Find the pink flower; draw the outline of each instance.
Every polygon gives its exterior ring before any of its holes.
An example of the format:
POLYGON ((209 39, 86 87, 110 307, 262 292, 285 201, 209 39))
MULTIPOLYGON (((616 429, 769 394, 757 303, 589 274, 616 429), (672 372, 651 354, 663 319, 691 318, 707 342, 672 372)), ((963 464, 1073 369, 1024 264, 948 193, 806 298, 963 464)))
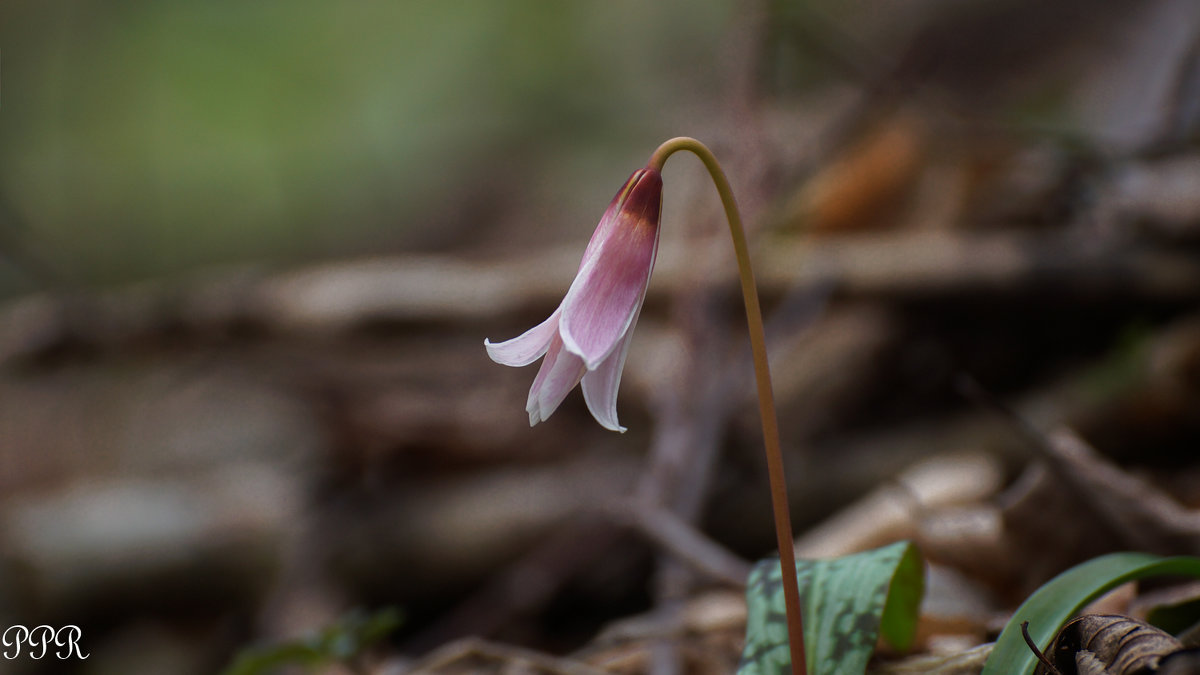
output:
POLYGON ((586 249, 576 276, 559 307, 545 321, 516 338, 496 344, 484 343, 490 357, 499 364, 517 367, 528 365, 544 355, 544 360, 530 390, 527 405, 531 426, 548 418, 580 380, 585 401, 594 418, 607 429, 625 432, 618 422, 616 408, 617 392, 633 331, 641 311, 658 246, 662 183, 660 172, 648 167, 634 172, 608 206, 586 249))

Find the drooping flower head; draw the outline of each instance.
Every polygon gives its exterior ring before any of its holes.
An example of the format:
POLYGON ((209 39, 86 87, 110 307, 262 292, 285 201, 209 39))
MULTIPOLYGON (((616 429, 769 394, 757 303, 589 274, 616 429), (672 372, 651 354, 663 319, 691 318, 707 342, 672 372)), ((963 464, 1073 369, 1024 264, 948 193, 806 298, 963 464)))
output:
POLYGON ((484 339, 488 355, 499 364, 520 367, 545 357, 529 393, 527 405, 531 426, 548 418, 581 379, 584 398, 590 412, 601 425, 611 430, 626 431, 618 422, 616 408, 617 392, 633 331, 641 310, 658 248, 662 185, 661 175, 654 168, 643 168, 633 173, 610 203, 586 248, 576 276, 559 307, 545 321, 514 339, 494 344, 484 339))

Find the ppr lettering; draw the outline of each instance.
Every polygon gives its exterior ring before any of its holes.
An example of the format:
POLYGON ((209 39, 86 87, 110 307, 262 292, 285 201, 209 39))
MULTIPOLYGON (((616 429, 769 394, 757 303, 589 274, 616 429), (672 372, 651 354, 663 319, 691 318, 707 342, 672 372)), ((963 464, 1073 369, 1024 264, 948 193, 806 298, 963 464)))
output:
POLYGON ((84 654, 79 643, 83 632, 78 626, 69 625, 58 628, 47 625, 41 625, 31 628, 21 625, 14 625, 7 628, 0 636, 0 645, 3 649, 2 656, 8 660, 15 660, 23 655, 38 661, 51 653, 59 659, 64 660, 72 658, 87 659, 91 654, 84 654))

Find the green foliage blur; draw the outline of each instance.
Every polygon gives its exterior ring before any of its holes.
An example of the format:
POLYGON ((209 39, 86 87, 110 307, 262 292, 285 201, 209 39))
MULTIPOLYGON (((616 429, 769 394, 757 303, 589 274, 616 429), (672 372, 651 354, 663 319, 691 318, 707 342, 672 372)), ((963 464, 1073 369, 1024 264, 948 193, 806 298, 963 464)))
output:
POLYGON ((277 672, 285 666, 296 665, 314 668, 339 663, 352 667, 373 646, 385 639, 402 624, 402 613, 393 607, 369 613, 360 609, 352 611, 316 635, 303 639, 268 646, 247 648, 238 654, 233 663, 223 671, 221 675, 261 675, 277 672))
MULTIPOLYGON (((7 0, 0 8, 0 296, 46 286, 34 259, 70 285, 95 285, 174 275, 214 264, 240 262, 288 263, 329 256, 457 247, 487 236, 489 204, 522 199, 547 180, 567 199, 593 192, 580 187, 602 168, 606 185, 618 183, 632 163, 686 119, 692 107, 712 96, 720 81, 718 44, 730 7, 718 0, 567 2, 481 0, 329 3, 316 0, 245 2, 7 0)), ((606 194, 583 205, 585 214, 602 209, 606 194)))

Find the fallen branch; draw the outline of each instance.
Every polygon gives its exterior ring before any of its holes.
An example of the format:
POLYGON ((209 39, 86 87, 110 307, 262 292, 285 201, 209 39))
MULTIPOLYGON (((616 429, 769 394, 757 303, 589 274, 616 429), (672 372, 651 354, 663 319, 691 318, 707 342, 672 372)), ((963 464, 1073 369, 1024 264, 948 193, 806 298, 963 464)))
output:
MULTIPOLYGON (((371 324, 493 319, 521 309, 545 309, 558 299, 578 265, 579 246, 574 245, 501 261, 468 262, 457 258, 415 255, 337 263, 272 275, 243 270, 188 284, 149 284, 82 297, 63 298, 47 294, 27 296, 0 310, 0 361, 44 353, 67 344, 82 343, 102 347, 142 342, 157 335, 222 335, 248 327, 271 333, 328 333, 371 324)), ((1184 252, 1107 240, 1087 247, 1054 234, 909 231, 822 239, 778 238, 758 250, 759 283, 765 293, 775 294, 806 285, 829 285, 843 295, 887 298, 980 292, 999 294, 1037 293, 1045 299, 1118 298, 1183 302, 1200 299, 1200 259, 1184 252)), ((696 285, 685 246, 662 251, 650 293, 658 298, 696 285)), ((715 288, 734 288, 733 279, 715 275, 706 281, 715 288)))

